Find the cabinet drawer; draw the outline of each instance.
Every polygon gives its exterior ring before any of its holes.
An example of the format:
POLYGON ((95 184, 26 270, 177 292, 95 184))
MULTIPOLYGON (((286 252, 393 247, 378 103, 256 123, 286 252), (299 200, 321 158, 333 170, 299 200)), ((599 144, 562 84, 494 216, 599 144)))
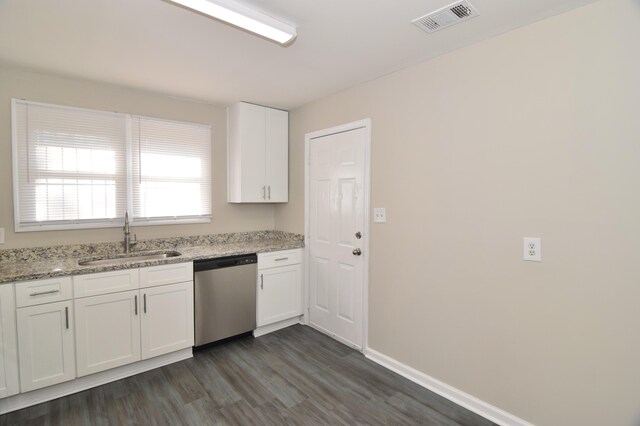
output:
POLYGON ((258 254, 258 268, 261 269, 290 265, 300 264, 302 260, 302 249, 294 249, 290 250, 258 254))
POLYGON ((140 288, 144 288, 167 284, 178 283, 188 281, 193 281, 193 262, 186 262, 188 263, 168 264, 142 268, 140 270, 140 288))
POLYGON ((56 277, 58 278, 45 279, 32 281, 20 282, 15 284, 16 296, 16 303, 17 307, 23 307, 67 300, 72 299, 72 290, 71 277, 56 277))
POLYGON ((138 269, 128 269, 126 270, 121 270, 75 276, 73 277, 75 297, 78 298, 119 292, 133 290, 139 288, 139 276, 138 269))

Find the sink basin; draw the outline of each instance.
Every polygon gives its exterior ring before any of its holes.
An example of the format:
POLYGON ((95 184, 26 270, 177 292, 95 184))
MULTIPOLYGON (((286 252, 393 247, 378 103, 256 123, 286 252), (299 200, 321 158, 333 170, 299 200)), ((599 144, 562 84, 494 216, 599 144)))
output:
POLYGON ((77 260, 80 266, 114 265, 135 262, 141 262, 155 260, 160 260, 180 256, 181 253, 174 251, 165 251, 163 252, 142 252, 123 255, 115 255, 111 257, 84 259, 77 260))

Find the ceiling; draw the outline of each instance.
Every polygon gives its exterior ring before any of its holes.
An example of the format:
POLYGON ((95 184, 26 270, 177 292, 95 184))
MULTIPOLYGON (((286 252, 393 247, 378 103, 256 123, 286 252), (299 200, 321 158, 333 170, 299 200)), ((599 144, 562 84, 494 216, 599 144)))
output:
POLYGON ((141 89, 217 104, 228 104, 242 100, 288 109, 509 30, 593 2, 588 0, 471 0, 481 16, 429 35, 411 24, 411 20, 449 4, 454 0, 246 0, 242 2, 297 27, 298 37, 290 46, 284 47, 162 0, 0 0, 0 62, 7 66, 40 71, 141 89))

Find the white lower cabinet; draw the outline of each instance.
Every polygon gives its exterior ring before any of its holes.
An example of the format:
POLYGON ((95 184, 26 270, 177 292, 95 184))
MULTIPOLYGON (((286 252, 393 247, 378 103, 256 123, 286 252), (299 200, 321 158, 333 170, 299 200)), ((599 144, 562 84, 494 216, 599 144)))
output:
MULTIPOLYGON (((51 278, 0 285, 0 399, 73 380, 78 377, 98 383, 105 379, 98 374, 92 379, 87 376, 141 361, 142 369, 152 365, 164 366, 167 361, 184 359, 186 352, 194 343, 193 265, 189 262, 76 276, 51 278)), ((17 406, 23 406, 22 395, 6 399, 17 406)), ((50 391, 38 391, 45 393, 31 398, 36 402, 50 391)), ((83 387, 86 381, 78 384, 83 387)))
POLYGON ((17 323, 19 358, 20 385, 22 393, 71 380, 75 378, 75 360, 72 300, 17 308, 17 323))
POLYGON ((14 295, 14 286, 10 284, 0 285, 0 398, 4 398, 19 393, 18 356, 17 352, 16 323, 14 295))
POLYGON ((83 298, 75 300, 76 348, 77 372, 79 377, 117 367, 141 360, 140 333, 140 318, 138 304, 139 290, 123 292, 83 298))
MULTIPOLYGON (((76 348, 78 376, 83 376, 151 358, 193 346, 194 339, 192 263, 162 265, 135 270, 136 276, 135 281, 136 285, 146 286, 153 282, 170 283, 128 291, 111 293, 75 299, 76 317, 76 348), (190 281, 174 283, 176 279, 184 280, 190 276, 190 281), (147 277, 157 277, 153 281, 147 277)), ((111 287, 108 282, 110 272, 97 274, 105 289, 111 287)), ((76 288, 92 281, 90 274, 75 282, 76 288)), ((121 271, 113 271, 114 280, 121 280, 121 271)))
POLYGON ((145 288, 140 291, 142 299, 141 334, 142 359, 146 359, 193 346, 194 342, 193 284, 193 280, 176 284, 145 288))
POLYGON ((302 278, 301 249, 262 254, 258 255, 258 282, 257 305, 257 325, 260 327, 302 315, 302 278))

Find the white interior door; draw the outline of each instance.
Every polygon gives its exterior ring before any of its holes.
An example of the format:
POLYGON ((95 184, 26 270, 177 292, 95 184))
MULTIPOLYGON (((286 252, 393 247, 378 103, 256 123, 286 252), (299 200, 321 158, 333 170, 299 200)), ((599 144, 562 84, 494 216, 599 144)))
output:
POLYGON ((308 232, 309 238, 309 323, 314 327, 358 349, 363 348, 365 257, 363 253, 365 246, 365 171, 367 128, 361 127, 350 130, 311 138, 309 142, 308 232))

